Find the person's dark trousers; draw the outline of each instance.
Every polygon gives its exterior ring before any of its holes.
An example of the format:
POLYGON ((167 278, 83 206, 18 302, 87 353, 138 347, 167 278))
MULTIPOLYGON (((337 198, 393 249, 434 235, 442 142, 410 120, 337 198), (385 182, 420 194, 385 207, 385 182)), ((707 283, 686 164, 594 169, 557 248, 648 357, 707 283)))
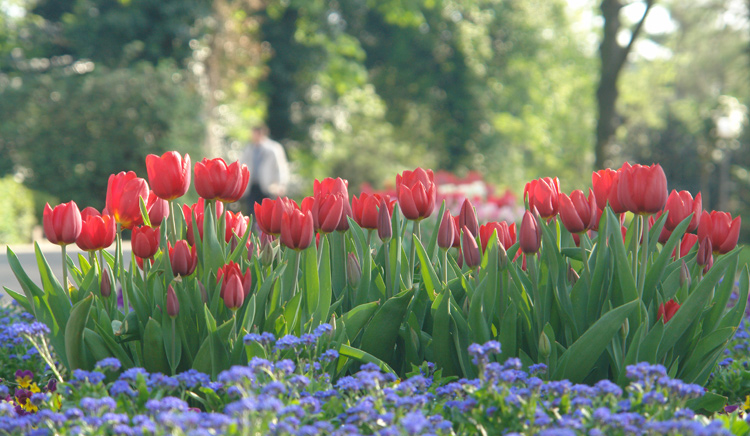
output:
POLYGON ((254 216, 254 205, 256 202, 260 204, 266 198, 270 197, 262 191, 259 185, 253 183, 250 187, 249 193, 246 198, 247 216, 254 216))

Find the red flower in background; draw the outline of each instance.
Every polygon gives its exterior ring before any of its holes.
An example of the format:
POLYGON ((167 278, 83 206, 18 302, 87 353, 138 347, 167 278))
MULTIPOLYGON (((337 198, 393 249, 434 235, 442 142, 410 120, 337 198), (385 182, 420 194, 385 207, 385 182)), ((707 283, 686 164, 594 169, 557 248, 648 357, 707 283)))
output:
POLYGON ((233 276, 239 277, 242 285, 243 295, 246 299, 250 292, 252 287, 252 278, 250 268, 247 268, 244 274, 241 272, 240 265, 234 262, 230 262, 217 270, 217 284, 223 278, 224 280, 221 287, 220 294, 221 299, 225 297, 225 290, 230 278, 233 276))
POLYGON ((172 269, 174 275, 187 276, 193 273, 197 265, 197 254, 195 246, 189 246, 187 241, 183 240, 178 240, 173 247, 168 241, 168 250, 169 258, 172 269))
POLYGON ((353 218, 362 228, 372 230, 377 229, 378 213, 378 209, 381 203, 381 200, 385 200, 389 212, 391 214, 396 200, 390 200, 389 196, 382 196, 379 194, 368 194, 363 192, 360 197, 352 196, 352 210, 353 218))
POLYGON ((553 178, 547 177, 534 180, 526 184, 524 191, 524 199, 528 201, 529 209, 532 210, 536 209, 542 218, 547 219, 557 215, 558 210, 560 190, 558 178, 553 178))
POLYGON ((298 209, 294 209, 289 212, 284 214, 282 218, 282 228, 280 242, 289 248, 296 250, 304 250, 311 244, 314 232, 312 214, 310 211, 304 212, 298 209))
POLYGON ((191 177, 191 160, 187 153, 183 159, 180 154, 175 151, 165 152, 161 157, 151 154, 146 157, 146 166, 150 185, 154 193, 160 198, 167 200, 172 200, 183 196, 187 191, 190 185, 191 177))
POLYGON ((698 236, 699 240, 710 238, 713 248, 713 253, 723 254, 727 253, 736 247, 738 241, 741 224, 741 217, 732 218, 728 212, 712 211, 710 214, 704 210, 698 228, 698 236))
POLYGON ((82 230, 82 224, 81 213, 77 204, 73 201, 55 206, 53 210, 48 203, 45 206, 43 214, 43 226, 45 234, 48 240, 54 244, 61 245, 67 245, 75 242, 82 230))
POLYGON ((617 180, 618 198, 622 206, 627 210, 635 214, 653 214, 659 212, 665 207, 667 199, 667 183, 666 176, 661 166, 657 164, 646 166, 636 164, 633 167, 625 166, 621 169, 617 180))
POLYGON ((144 225, 133 228, 131 239, 131 248, 135 256, 145 259, 153 257, 159 249, 160 235, 159 229, 150 227, 144 225))
POLYGON ((491 222, 480 226, 479 231, 480 240, 482 245, 482 250, 486 252, 490 238, 495 230, 497 231, 498 242, 507 250, 509 248, 516 242, 516 226, 515 222, 510 225, 506 222, 491 222))
POLYGON ((241 212, 236 213, 236 214, 228 210, 225 215, 226 219, 225 241, 228 243, 232 240, 233 235, 236 234, 238 238, 242 238, 247 230, 249 223, 249 217, 245 217, 241 212))
POLYGON ((694 200, 689 191, 679 191, 673 190, 669 195, 666 202, 665 211, 669 212, 664 226, 671 231, 675 229, 679 223, 688 217, 692 213, 693 215, 687 228, 687 232, 692 232, 697 229, 701 218, 702 204, 701 193, 698 193, 694 200))
POLYGON ((281 235, 282 221, 283 213, 289 213, 294 209, 299 209, 299 207, 294 201, 284 197, 277 197, 275 201, 268 198, 264 199, 261 204, 255 203, 254 207, 255 219, 259 227, 264 233, 276 236, 281 235))
POLYGON ((680 306, 678 303, 671 299, 665 303, 660 304, 657 313, 657 320, 662 319, 665 324, 672 319, 678 310, 680 306))
POLYGON ((249 171, 245 165, 235 162, 229 165, 221 158, 211 159, 204 158, 204 159, 195 164, 195 188, 199 196, 208 200, 215 199, 227 203, 235 202, 241 198, 247 188, 249 180, 249 171))
POLYGON ((153 227, 159 227, 165 218, 166 219, 169 215, 169 203, 165 200, 157 196, 154 191, 150 191, 146 206, 150 222, 153 227))
POLYGON ((588 199, 581 190, 576 190, 571 193, 570 197, 562 193, 559 196, 559 215, 563 224, 568 231, 574 234, 585 232, 595 226, 595 222, 597 218, 597 206, 593 191, 590 188, 588 199))
POLYGON ((85 251, 92 251, 104 249, 112 245, 115 239, 116 233, 116 226, 114 218, 109 215, 100 215, 96 209, 88 207, 81 213, 82 219, 82 224, 80 236, 75 240, 78 247, 85 251))
POLYGON ((436 194, 436 187, 432 170, 426 170, 418 168, 413 171, 406 171, 396 176, 396 186, 399 205, 405 217, 410 220, 421 220, 430 216, 435 208, 436 194))
MULTIPOLYGON (((680 257, 686 256, 692 249, 698 241, 698 236, 690 233, 686 233, 681 240, 679 247, 679 253, 680 257)), ((677 247, 675 247, 675 251, 673 253, 673 257, 676 257, 676 253, 677 247)))
MULTIPOLYGON (((594 195, 599 210, 604 210, 610 198, 610 194, 616 185, 616 180, 618 175, 617 171, 609 168, 601 170, 592 173, 592 183, 594 195)), ((615 211, 616 214, 621 212, 615 211)), ((619 206, 619 201, 617 203, 619 206)))
POLYGON ((327 178, 322 181, 314 180, 313 202, 311 207, 315 228, 325 233, 329 233, 334 230, 340 231, 344 231, 348 230, 349 226, 347 218, 352 216, 352 209, 349 203, 348 186, 348 181, 340 178, 327 178), (340 203, 342 213, 338 214, 339 204, 340 203), (338 215, 338 221, 334 223, 335 219, 338 215))
MULTIPOLYGON (((193 220, 195 219, 201 241, 203 237, 204 219, 204 206, 205 202, 203 198, 199 198, 198 202, 190 206, 183 204, 183 215, 187 228, 187 240, 190 245, 195 245, 195 239, 193 227, 193 220)), ((220 217, 224 209, 223 203, 217 202, 215 205, 217 218, 220 217)))
POLYGON ((116 173, 110 176, 108 182, 106 201, 106 209, 124 229, 130 229, 143 222, 140 209, 140 198, 143 198, 144 202, 148 200, 149 192, 149 188, 145 179, 138 178, 134 171, 116 173))

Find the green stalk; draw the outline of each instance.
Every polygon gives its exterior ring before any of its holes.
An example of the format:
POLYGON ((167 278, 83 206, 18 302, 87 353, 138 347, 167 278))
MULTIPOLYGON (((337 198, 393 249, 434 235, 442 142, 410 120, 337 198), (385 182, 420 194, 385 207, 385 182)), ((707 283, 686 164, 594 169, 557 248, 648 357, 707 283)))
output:
POLYGON ((289 297, 293 297, 298 289, 298 284, 299 270, 301 259, 301 250, 296 250, 294 275, 294 278, 291 291, 292 291, 289 297))
MULTIPOLYGON (((176 339, 175 328, 175 317, 171 317, 171 321, 172 345, 172 351, 171 349, 172 359, 171 361, 174 365, 176 361, 176 347, 175 343, 176 339)), ((172 367, 173 373, 175 368, 173 368, 172 367)))
POLYGON ((126 291, 124 265, 123 255, 122 240, 122 229, 121 224, 118 223, 117 226, 116 249, 117 249, 116 256, 116 262, 118 258, 120 262, 117 262, 118 276, 122 288, 123 296, 124 311, 126 314, 129 309, 129 300, 128 295, 126 291))
POLYGON ((176 222, 174 212, 174 203, 173 199, 168 201, 170 213, 170 217, 171 233, 169 239, 173 245, 176 243, 177 237, 176 222))
POLYGON ((68 277, 67 266, 67 260, 66 245, 61 245, 62 255, 63 278, 63 286, 65 293, 69 295, 69 289, 67 275, 68 277))
POLYGON ((441 248, 442 254, 442 268, 443 282, 446 286, 447 288, 448 280, 448 249, 446 248, 441 248))
MULTIPOLYGON (((412 240, 410 251, 410 285, 413 285, 414 279, 414 271, 416 266, 415 261, 416 244, 414 240, 412 240)), ((420 221, 416 220, 418 221, 413 221, 412 233, 419 239, 421 239, 420 230, 420 221)))
POLYGON ((587 251, 584 242, 584 238, 585 232, 580 235, 580 246, 582 254, 582 262, 583 262, 586 279, 586 282, 590 289, 591 283, 591 274, 589 265, 587 257, 587 251))
POLYGON ((385 257, 384 255, 385 263, 386 285, 386 300, 390 298, 392 294, 392 279, 390 269, 390 259, 389 246, 389 242, 384 242, 385 257))
POLYGON ((646 271, 648 256, 649 233, 644 216, 639 216, 639 220, 643 221, 642 230, 643 234, 642 238, 643 242, 642 251, 641 262, 639 270, 638 283, 638 288, 639 298, 642 299, 645 282, 646 271))

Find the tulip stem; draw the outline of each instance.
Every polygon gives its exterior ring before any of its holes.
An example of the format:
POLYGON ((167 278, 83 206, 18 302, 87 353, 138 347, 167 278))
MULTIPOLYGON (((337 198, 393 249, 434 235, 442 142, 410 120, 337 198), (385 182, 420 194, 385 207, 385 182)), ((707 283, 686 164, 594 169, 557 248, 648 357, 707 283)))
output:
POLYGON ((291 292, 289 296, 290 298, 295 295, 298 287, 298 283, 299 271, 301 259, 301 250, 296 250, 295 262, 294 275, 294 279, 292 285, 291 292))
POLYGON ((117 226, 116 249, 117 249, 116 256, 116 260, 118 272, 119 279, 122 290, 123 298, 123 309, 126 314, 129 310, 129 299, 126 290, 124 275, 125 275, 124 270, 123 249, 122 244, 122 226, 118 222, 117 226))
POLYGON ((176 343, 175 324, 175 317, 171 317, 172 342, 171 347, 171 355, 172 353, 171 365, 173 365, 172 370, 173 374, 174 373, 177 365, 176 356, 176 346, 175 341, 176 343))
MULTIPOLYGON (((417 240, 413 239, 410 249, 410 285, 413 285, 414 280, 415 260, 416 245, 416 241, 417 240)), ((415 235, 417 239, 421 239, 420 236, 420 221, 416 220, 413 221, 413 225, 412 229, 413 235, 415 235)))
POLYGON ((68 274, 67 269, 67 249, 66 245, 61 245, 62 255, 63 280, 63 287, 66 293, 69 295, 68 279, 67 278, 68 274))
POLYGON ((171 244, 175 244, 177 239, 178 239, 177 234, 175 217, 174 212, 174 200, 170 200, 168 201, 169 205, 170 219, 171 229, 171 233, 170 238, 167 238, 173 243, 171 244))
POLYGON ((389 242, 384 242, 384 251, 385 249, 384 258, 385 267, 386 283, 386 300, 389 299, 392 293, 392 279, 390 269, 390 261, 389 242))
POLYGON ((642 299, 644 288, 645 283, 646 269, 648 258, 649 232, 646 224, 646 220, 644 216, 639 216, 639 219, 642 223, 642 237, 643 245, 641 249, 642 251, 641 262, 639 270, 638 283, 638 288, 639 298, 642 299))
POLYGON ((441 248, 442 254, 442 268, 443 282, 446 286, 447 289, 448 277, 448 249, 446 248, 441 248))

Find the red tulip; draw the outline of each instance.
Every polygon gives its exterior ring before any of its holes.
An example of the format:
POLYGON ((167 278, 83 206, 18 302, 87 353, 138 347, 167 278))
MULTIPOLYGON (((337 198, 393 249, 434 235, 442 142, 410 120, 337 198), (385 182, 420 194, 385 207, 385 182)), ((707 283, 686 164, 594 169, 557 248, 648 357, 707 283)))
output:
POLYGON ((191 160, 187 153, 183 159, 179 153, 174 151, 164 153, 161 157, 151 154, 146 157, 146 164, 149 181, 152 189, 157 196, 165 200, 172 200, 183 196, 187 191, 190 185, 191 177, 191 160))
POLYGON ((453 245, 454 241, 457 237, 455 234, 455 226, 453 222, 453 218, 448 210, 445 210, 444 214, 439 225, 437 241, 439 247, 445 249, 450 249, 453 245))
MULTIPOLYGON (((195 240, 193 226, 193 219, 195 219, 197 229, 198 227, 199 235, 202 241, 204 224, 204 198, 199 198, 198 202, 190 206, 184 203, 182 207, 183 211, 183 215, 187 228, 187 240, 190 245, 195 245, 195 240)), ((224 208, 222 202, 218 202, 215 204, 217 220, 221 215, 224 208)))
POLYGON ((391 201, 389 196, 382 196, 378 194, 372 194, 362 193, 358 199, 355 195, 352 198, 352 208, 353 218, 362 228, 372 230, 377 229, 378 213, 378 207, 380 206, 381 200, 385 200, 389 212, 392 212, 395 200, 391 201))
POLYGON ((475 236, 470 231, 467 226, 462 226, 461 243, 461 251, 465 264, 472 269, 480 265, 481 261, 481 257, 475 236))
POLYGON ((585 232, 593 227, 597 217, 597 207, 595 198, 592 190, 590 188, 588 200, 582 190, 576 190, 571 193, 570 197, 562 193, 559 196, 559 213, 561 221, 567 230, 571 233, 576 234, 585 232))
POLYGON ((234 312, 243 305, 245 296, 241 280, 239 276, 232 274, 225 278, 224 282, 222 284, 221 292, 226 307, 234 312))
POLYGON ((541 227, 532 213, 528 210, 526 210, 523 217, 519 234, 520 249, 526 254, 533 254, 538 252, 541 246, 541 227))
POLYGON ((487 246, 494 231, 496 230, 499 244, 506 250, 512 246, 516 241, 516 227, 515 222, 509 226, 505 221, 501 222, 491 222, 480 226, 479 233, 483 251, 487 251, 487 246))
POLYGON ((195 164, 195 188, 199 196, 208 200, 216 199, 223 202, 228 203, 235 202, 241 198, 247 188, 249 180, 249 171, 245 165, 235 162, 229 165, 221 158, 211 159, 204 158, 203 160, 195 164))
POLYGON ((560 191, 558 178, 551 178, 547 177, 534 180, 526 184, 524 191, 524 199, 528 201, 529 209, 532 210, 536 209, 542 218, 548 219, 556 215, 558 211, 558 206, 560 191))
POLYGON ((459 221, 459 216, 452 216, 452 221, 453 223, 455 236, 453 242, 453 247, 458 248, 460 249, 461 245, 460 232, 461 227, 459 221))
MULTIPOLYGON (((604 210, 613 190, 616 194, 616 180, 618 176, 618 171, 608 168, 601 170, 592 173, 592 183, 594 195, 597 203, 597 208, 600 210, 604 210)), ((620 213, 624 211, 615 211, 615 213, 620 213)), ((617 205, 619 205, 619 201, 617 201, 617 205)), ((610 204, 611 207, 615 208, 610 204)))
POLYGON ((241 272, 240 265, 234 262, 230 262, 217 270, 217 284, 224 277, 219 297, 224 298, 225 286, 231 276, 235 276, 239 277, 242 285, 243 293, 245 298, 249 295, 252 287, 252 278, 250 268, 247 268, 244 274, 241 272))
MULTIPOLYGON (((348 186, 348 181, 340 178, 327 178, 322 181, 314 180, 314 201, 312 208, 315 228, 320 230, 324 227, 329 229, 339 207, 332 202, 342 201, 342 211, 334 230, 340 231, 344 231, 348 230, 349 226, 347 218, 352 216, 352 209, 349 203, 348 186), (331 200, 331 195, 336 196, 337 200, 331 200), (324 202, 327 206, 323 206, 324 202)), ((323 230, 324 233, 329 233, 323 230)))
POLYGON ((346 219, 344 212, 347 199, 340 193, 333 193, 331 194, 320 194, 315 196, 312 208, 312 213, 315 229, 322 233, 329 233, 335 231, 340 225, 342 218, 346 219))
POLYGON ((312 213, 308 211, 306 213, 294 208, 291 212, 285 213, 282 218, 282 228, 280 241, 287 247, 298 251, 306 249, 312 242, 314 230, 312 213))
POLYGON ((275 201, 267 198, 263 200, 261 204, 255 203, 254 208, 255 218, 260 229, 265 233, 276 236, 280 235, 282 224, 281 224, 283 213, 291 213, 291 210, 299 208, 295 202, 285 197, 277 197, 275 201))
POLYGON ((168 248, 169 258, 172 269, 174 275, 187 276, 193 273, 197 265, 197 255, 195 246, 189 246, 187 241, 183 240, 177 240, 173 248, 168 241, 168 248))
POLYGON ((391 216, 392 210, 390 210, 385 200, 381 198, 380 205, 378 209, 378 219, 377 223, 378 235, 382 242, 387 242, 391 240, 392 236, 392 225, 391 216))
POLYGON ((700 241, 698 251, 696 257, 696 262, 701 266, 706 266, 710 261, 712 257, 713 250, 712 243, 710 238, 705 238, 700 241))
MULTIPOLYGON (((81 216, 82 222, 86 220, 87 217, 94 216, 100 217, 103 215, 98 210, 94 208, 89 206, 81 210, 81 216)), ((107 212, 104 212, 105 215, 109 215, 107 212)), ((106 207, 105 210, 106 211, 106 207)))
POLYGON ((396 187, 399 205, 405 217, 410 220, 421 220, 431 215, 435 207, 436 195, 436 187, 432 170, 426 170, 418 168, 413 171, 405 171, 396 177, 396 187))
POLYGON ((167 200, 162 199, 155 194, 154 191, 150 191, 146 206, 150 222, 153 227, 159 227, 163 221, 168 217, 170 212, 167 200))
POLYGON ((160 235, 159 228, 154 228, 143 225, 136 227, 132 230, 131 243, 132 252, 137 256, 146 259, 153 257, 159 249, 160 235))
POLYGON ((703 270, 703 274, 707 274, 709 270, 713 267, 714 261, 714 257, 712 256, 710 256, 708 260, 708 262, 705 266, 703 270))
POLYGON ((132 229, 133 227, 142 223, 142 219, 139 202, 142 197, 144 201, 148 201, 149 189, 146 179, 138 178, 133 170, 126 173, 122 172, 115 175, 110 175, 108 182, 106 201, 106 207, 109 214, 113 215, 116 221, 125 229, 132 229))
POLYGON ((466 226, 473 235, 477 235, 479 231, 479 226, 475 211, 473 206, 468 198, 463 201, 459 216, 459 228, 466 226))
POLYGON ((620 172, 617 183, 618 187, 618 198, 623 207, 627 210, 635 214, 652 214, 660 211, 665 207, 667 199, 667 183, 666 176, 661 166, 658 164, 647 166, 637 164, 631 167, 623 167, 620 172))
POLYGON ((705 210, 701 217, 698 229, 698 233, 699 241, 710 237, 714 253, 723 254, 727 253, 736 247, 738 241, 741 224, 741 217, 736 217, 733 221, 730 214, 725 212, 713 211, 710 214, 705 210))
POLYGON ((687 232, 692 232, 697 229, 701 218, 702 204, 701 193, 698 193, 694 200, 689 191, 682 191, 678 192, 673 190, 668 197, 666 203, 665 210, 669 212, 665 223, 665 227, 672 231, 686 218, 692 213, 693 215, 687 228, 687 232))
POLYGON ((43 212, 43 226, 45 234, 48 240, 54 244, 64 246, 75 242, 82 230, 82 224, 81 213, 77 205, 74 201, 72 201, 55 206, 53 210, 47 202, 43 212))
POLYGON ((657 313, 657 320, 662 319, 665 324, 672 319, 681 305, 671 299, 665 303, 660 304, 657 313))
POLYGON ((86 208, 85 218, 83 218, 84 214, 82 211, 82 224, 80 236, 75 240, 78 247, 85 251, 91 251, 104 249, 112 245, 115 239, 116 233, 116 226, 114 218, 109 215, 100 216, 96 210, 92 208, 86 208))
MULTIPOLYGON (((680 246, 679 247, 679 251, 680 257, 686 256, 692 249, 698 240, 697 234, 686 233, 681 240, 680 246)), ((677 248, 677 246, 673 252, 673 257, 675 257, 677 248)))
MULTIPOLYGON (((658 242, 662 244, 666 244, 671 236, 672 232, 671 230, 667 228, 665 222, 665 226, 663 226, 658 238, 658 242)), ((661 216, 661 211, 654 216, 650 216, 648 221, 649 223, 649 231, 657 219, 661 216)))
POLYGON ((232 240, 233 234, 236 234, 238 238, 244 237, 246 231, 247 231, 249 223, 249 217, 245 217, 241 212, 235 214, 230 211, 226 211, 226 223, 225 240, 228 244, 232 240))
POLYGON ((179 314, 179 302, 172 285, 169 285, 167 290, 166 305, 167 313, 169 317, 174 318, 179 314))

